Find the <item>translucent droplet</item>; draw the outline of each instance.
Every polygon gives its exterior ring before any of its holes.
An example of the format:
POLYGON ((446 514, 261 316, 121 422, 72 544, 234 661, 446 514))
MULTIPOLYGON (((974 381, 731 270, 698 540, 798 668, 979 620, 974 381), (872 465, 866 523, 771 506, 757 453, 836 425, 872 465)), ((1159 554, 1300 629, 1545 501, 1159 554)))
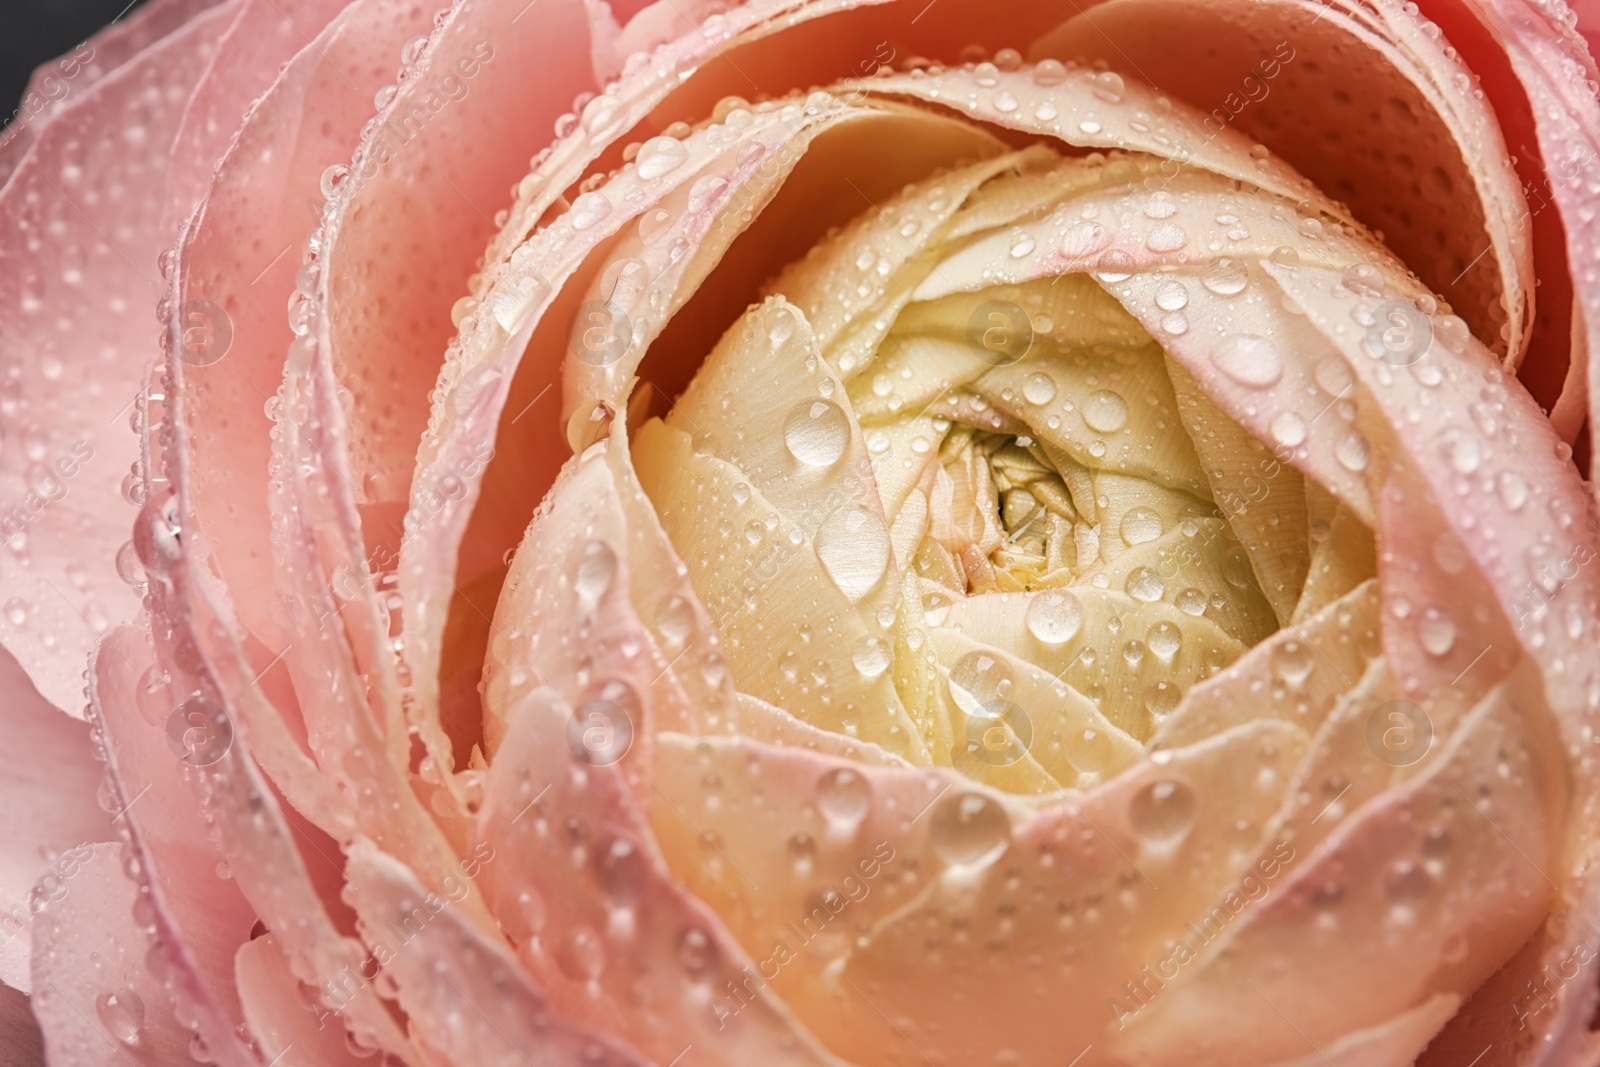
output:
POLYGON ((1289 639, 1273 649, 1271 659, 1275 674, 1285 683, 1294 688, 1298 688, 1304 684, 1314 669, 1314 650, 1301 640, 1289 639))
POLYGON ((641 178, 652 179, 667 175, 688 160, 688 148, 680 141, 672 137, 658 136, 646 141, 641 147, 635 161, 641 178))
POLYGON ((1101 390, 1091 394, 1084 400, 1081 410, 1085 424, 1095 431, 1102 433, 1113 433, 1123 428, 1127 423, 1129 412, 1128 404, 1119 393, 1109 390, 1101 390))
POLYGON ((592 611, 613 582, 617 568, 617 560, 614 550, 605 542, 591 539, 586 545, 575 576, 574 587, 579 599, 580 605, 585 611, 592 611))
POLYGON ((716 969, 719 955, 715 944, 708 933, 699 927, 688 927, 680 937, 677 954, 678 962, 689 975, 699 977, 716 969))
POLYGON ((612 207, 611 202, 601 192, 591 191, 580 195, 573 203, 567 218, 576 231, 587 229, 599 223, 610 214, 612 207))
POLYGON ((1057 386, 1055 380, 1048 374, 1041 372, 1030 373, 1024 381, 1022 389, 1024 398, 1027 402, 1036 405, 1044 405, 1053 400, 1057 394, 1057 386))
POLYGON ((841 766, 822 775, 817 784, 817 808, 833 826, 852 831, 868 814, 872 800, 872 790, 866 778, 856 770, 841 766))
POLYGON ((1248 281, 1248 274, 1241 261, 1227 257, 1223 257, 1211 261, 1201 274, 1202 285, 1212 293, 1225 296, 1237 295, 1246 288, 1248 281))
POLYGON ((1153 252, 1162 253, 1172 252, 1182 249, 1187 243, 1187 234, 1182 227, 1174 223, 1162 223, 1152 228, 1146 238, 1145 246, 1153 252))
POLYGON ((886 642, 876 637, 870 637, 852 653, 852 661, 858 671, 863 677, 871 679, 882 675, 892 662, 886 642))
POLYGON ((1143 697, 1147 711, 1158 721, 1174 712, 1182 701, 1182 690, 1175 684, 1163 680, 1152 683, 1146 688, 1143 697))
POLYGON ((1164 582, 1156 571, 1149 567, 1141 566, 1133 569, 1127 577, 1125 587, 1128 594, 1141 602, 1151 603, 1161 600, 1165 592, 1164 582))
POLYGON ((1046 59, 1037 64, 1033 70, 1033 79, 1036 84, 1047 87, 1061 84, 1067 77, 1066 67, 1059 61, 1052 59, 1046 59))
POLYGON ((4 603, 3 610, 5 617, 12 625, 21 626, 26 623, 28 615, 28 607, 25 601, 19 598, 11 598, 4 603))
POLYGON ((1301 445, 1308 437, 1308 424, 1300 415, 1292 411, 1284 411, 1275 416, 1270 426, 1270 431, 1274 440, 1280 444, 1292 448, 1301 445))
POLYGON ((603 973, 605 965, 604 948, 600 937, 594 929, 584 925, 578 925, 569 930, 562 940, 556 954, 558 966, 568 977, 578 981, 592 981, 603 973))
POLYGON ((1454 623, 1437 609, 1431 608, 1424 612, 1418 623, 1418 638, 1425 651, 1434 656, 1445 656, 1454 646, 1457 633, 1457 629, 1454 623))
POLYGON ((1009 702, 1014 686, 1012 673, 1008 665, 994 654, 986 651, 974 651, 962 655, 950 669, 949 688, 951 696, 956 705, 969 715, 983 714, 1009 702))
POLYGON ((1128 815, 1130 828, 1146 844, 1155 847, 1170 847, 1182 841, 1190 831, 1196 819, 1198 805, 1194 791, 1185 783, 1172 779, 1161 779, 1143 788, 1131 798, 1128 815))
POLYGON ((1358 432, 1352 430, 1336 443, 1334 451, 1336 460, 1348 470, 1358 473, 1366 469, 1371 459, 1370 446, 1366 438, 1358 432))
POLYGON ((1141 506, 1130 509, 1124 516, 1120 525, 1120 534, 1125 543, 1132 546, 1149 542, 1158 539, 1164 532, 1164 525, 1160 515, 1151 508, 1141 506))
POLYGON ((880 514, 859 505, 848 505, 835 511, 824 520, 815 535, 814 548, 819 560, 835 585, 853 601, 858 601, 878 585, 887 570, 891 553, 888 531, 880 514))
POLYGON ((797 405, 790 413, 785 422, 784 431, 785 442, 791 455, 803 465, 820 468, 832 466, 841 458, 850 440, 849 418, 838 405, 828 400, 819 398, 797 405))
POLYGON ((1158 307, 1165 311, 1177 311, 1187 306, 1189 299, 1188 291, 1181 283, 1174 281, 1169 281, 1158 287, 1155 296, 1155 301, 1158 307))
POLYGON ((109 1034, 124 1046, 137 1047, 140 1043, 145 1014, 145 1007, 140 996, 130 990, 112 993, 100 994, 95 1000, 97 1015, 109 1034))
POLYGON ((999 803, 981 794, 969 792, 947 797, 940 801, 931 816, 930 841, 936 855, 947 865, 954 868, 981 869, 994 863, 1008 849, 1011 829, 1009 816, 999 803))
POLYGON ((1182 634, 1178 626, 1171 622, 1164 620, 1153 625, 1147 633, 1145 644, 1152 653, 1164 661, 1170 661, 1182 648, 1182 634))
POLYGON ((1266 338, 1251 334, 1239 334, 1226 339, 1213 351, 1211 359, 1214 366, 1229 378, 1241 385, 1251 388, 1265 388, 1276 384, 1283 375, 1283 362, 1281 354, 1275 344, 1266 338))
POLYGON ((1012 236, 1009 248, 1009 255, 1014 258, 1024 258, 1033 252, 1036 247, 1036 239, 1028 232, 1018 232, 1012 236))
POLYGON ((1024 618, 1025 624, 1031 634, 1041 642, 1051 645, 1062 644, 1072 639, 1081 629, 1084 616, 1082 604, 1073 593, 1063 590, 1048 590, 1034 595, 1027 607, 1024 618))
POLYGON ((1176 607, 1185 614, 1197 617, 1204 615, 1208 606, 1205 595, 1198 589, 1190 587, 1179 593, 1174 602, 1176 607))

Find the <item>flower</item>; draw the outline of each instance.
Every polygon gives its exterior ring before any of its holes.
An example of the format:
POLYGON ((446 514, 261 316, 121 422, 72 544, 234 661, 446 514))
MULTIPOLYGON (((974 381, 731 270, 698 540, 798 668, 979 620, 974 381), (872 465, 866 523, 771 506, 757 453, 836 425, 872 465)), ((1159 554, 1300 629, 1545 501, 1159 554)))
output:
POLYGON ((48 1062, 557 1063, 1377 1063, 1594 1061, 1595 850, 1596 518, 1584 478, 1592 276, 1593 65, 1563 8, 1106 5, 1065 22, 1044 4, 746 4, 725 9, 481 0, 449 7, 244 1, 195 10, 157 0, 72 54, 65 96, 10 128, 0 203, 25 239, 6 265, 28 350, 0 404, 10 491, 0 628, 17 737, 4 788, 37 822, 8 845, 5 981, 30 995, 48 1062), (145 374, 125 320, 157 304, 163 357, 145 374), (49 707, 73 708, 87 662, 87 726, 49 707))

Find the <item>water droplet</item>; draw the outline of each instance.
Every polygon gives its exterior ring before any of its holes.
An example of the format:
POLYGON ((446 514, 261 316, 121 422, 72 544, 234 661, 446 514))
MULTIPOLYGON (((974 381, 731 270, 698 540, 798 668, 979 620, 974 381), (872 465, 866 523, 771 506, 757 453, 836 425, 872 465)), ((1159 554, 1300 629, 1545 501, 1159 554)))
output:
POLYGON ((1238 384, 1251 388, 1265 388, 1276 384, 1283 375, 1283 359, 1276 345, 1266 338, 1251 334, 1239 334, 1226 339, 1212 353, 1212 363, 1220 371, 1238 384))
POLYGON ((28 614, 28 607, 25 601, 19 598, 11 598, 3 605, 3 612, 7 619, 12 625, 21 626, 26 623, 28 614))
MULTIPOLYGON (((1061 251, 1069 260, 1084 260, 1103 250, 1111 242, 1111 233, 1103 226, 1095 222, 1081 221, 1068 228, 1061 240, 1061 251)), ((1106 262, 1110 257, 1102 257, 1102 261, 1096 266, 1103 281, 1124 281, 1129 275, 1123 272, 1120 277, 1113 276, 1123 262, 1131 268, 1131 258, 1120 252, 1121 260, 1111 263, 1106 262)))
POLYGON ((853 830, 868 814, 872 801, 872 790, 866 778, 856 770, 846 767, 838 767, 823 774, 817 784, 817 808, 832 825, 844 830, 853 830))
POLYGON ((617 567, 617 560, 614 550, 605 542, 591 539, 585 546, 583 556, 577 569, 574 586, 581 608, 586 611, 593 611, 614 580, 617 567))
POLYGON ((1146 636, 1146 645, 1153 654, 1164 661, 1170 661, 1182 648, 1182 634, 1178 626, 1171 622, 1163 620, 1152 626, 1146 636))
POLYGON ((841 458, 850 440, 849 418, 839 406, 831 401, 820 398, 798 404, 790 413, 784 425, 785 442, 792 456, 802 464, 819 468, 832 466, 841 458))
POLYGON ((1434 656, 1444 656, 1454 647, 1457 631, 1456 625, 1436 608, 1429 608, 1423 614, 1418 623, 1418 638, 1425 651, 1434 656))
POLYGON ((973 651, 962 655, 950 669, 949 688, 951 696, 956 705, 969 715, 981 714, 999 708, 1008 702, 1014 686, 1012 672, 1005 662, 992 653, 983 651, 973 651))
POLYGON ((1182 690, 1176 685, 1164 680, 1151 683, 1144 692, 1144 701, 1147 711, 1159 721, 1176 710, 1182 701, 1182 690))
POLYGON ((1301 640, 1291 639, 1285 641, 1273 649, 1271 657, 1272 666, 1277 676, 1290 687, 1299 688, 1309 677, 1314 667, 1314 650, 1301 640))
POLYGON ((1151 252, 1164 253, 1177 251, 1185 247, 1188 239, 1183 227, 1173 223, 1162 223, 1152 228, 1146 238, 1145 245, 1151 252))
POLYGON ((1528 484, 1518 475, 1510 471, 1503 471, 1496 477, 1496 488, 1502 503, 1509 512, 1517 512, 1524 506, 1529 496, 1528 484))
POLYGON ((888 532, 880 514, 859 505, 847 505, 831 513, 815 534, 814 549, 829 577, 842 592, 853 601, 858 601, 874 589, 882 579, 890 563, 891 550, 888 532))
POLYGON ((131 990, 98 995, 95 1002, 97 1015, 111 1036, 125 1046, 136 1047, 140 1044, 142 1027, 145 1019, 145 1007, 141 998, 131 990))
POLYGON ((1029 375, 1024 381, 1022 389, 1024 399, 1028 402, 1035 405, 1044 405, 1053 400, 1057 394, 1057 386, 1055 380, 1048 374, 1041 372, 1036 372, 1029 375))
POLYGON ((587 229, 599 223, 611 213, 612 204, 601 192, 591 191, 580 195, 573 203, 567 217, 576 231, 587 229))
POLYGON ((659 136, 648 140, 642 145, 636 158, 636 163, 640 176, 645 179, 654 179, 670 173, 688 160, 688 151, 685 145, 675 138, 659 136))
POLYGON ((1280 444, 1292 448, 1301 445, 1308 437, 1308 424, 1300 415, 1292 411, 1284 411, 1275 416, 1270 426, 1270 431, 1274 440, 1280 444))
POLYGON ((1151 508, 1139 506, 1131 509, 1124 515, 1120 525, 1120 534, 1125 543, 1132 546, 1155 540, 1161 536, 1164 531, 1164 524, 1159 514, 1151 508))
POLYGON ((718 961, 719 954, 715 944, 707 932, 699 927, 689 927, 683 932, 678 945, 677 958, 680 965, 691 976, 702 976, 715 969, 718 961))
POLYGON ((1478 441, 1469 431, 1454 426, 1443 431, 1439 438, 1439 453, 1456 473, 1464 475, 1470 474, 1476 470, 1481 463, 1482 451, 1478 441))
POLYGON ((1085 423, 1092 429, 1101 433, 1113 433, 1121 429, 1126 425, 1129 414, 1128 404, 1119 393, 1109 390, 1100 390, 1087 397, 1082 405, 1081 412, 1085 423))
POLYGON ((1141 566, 1133 569, 1127 577, 1125 587, 1128 594, 1137 600, 1148 603, 1152 603, 1161 600, 1165 592, 1164 582, 1156 571, 1149 567, 1141 566))
POLYGON ((1358 473, 1366 469, 1371 460, 1370 446, 1366 438, 1358 432, 1352 430, 1336 443, 1334 451, 1336 460, 1348 470, 1358 473))
POLYGON ((930 842, 937 856, 951 868, 981 869, 994 863, 1008 849, 1011 829, 1009 816, 999 803, 981 794, 969 792, 947 797, 940 801, 931 817, 930 842))
POLYGON ((1172 779, 1160 779, 1143 788, 1131 798, 1128 814, 1130 827, 1137 836, 1148 845, 1159 848, 1170 847, 1182 841, 1190 831, 1196 819, 1198 805, 1194 791, 1185 783, 1172 779))
POLYGON ((1172 217, 1178 210, 1176 200, 1171 194, 1164 191, 1157 191, 1145 200, 1142 207, 1143 214, 1147 217, 1156 220, 1163 220, 1172 217))
POLYGON ((1045 644, 1054 645, 1065 643, 1077 635, 1082 626, 1084 615, 1082 604, 1073 593, 1063 590, 1047 590, 1033 595, 1025 612, 1024 620, 1027 628, 1034 637, 1045 644))
POLYGON ((1061 84, 1067 77, 1066 67, 1059 61, 1052 59, 1046 59, 1037 64, 1033 70, 1033 79, 1036 84, 1047 87, 1061 84))
POLYGON ((1180 310, 1187 306, 1189 299, 1188 291, 1182 283, 1174 281, 1168 281, 1158 287, 1155 294, 1155 303, 1162 310, 1171 312, 1180 310))
POLYGON ((1011 258, 1022 258, 1031 254, 1036 249, 1036 242, 1032 234, 1025 232, 1018 232, 1011 237, 1009 251, 1011 258))
POLYGON ((1200 590, 1190 587, 1179 593, 1174 602, 1176 607, 1185 614, 1197 617, 1204 615, 1207 609, 1207 601, 1205 596, 1200 590))
POLYGON ((1241 261, 1227 257, 1223 257, 1211 261, 1201 274, 1202 285, 1212 293, 1225 296, 1237 295, 1246 288, 1248 281, 1248 274, 1241 261))
POLYGON ((891 664, 891 657, 886 643, 878 637, 870 637, 852 653, 852 661, 859 673, 864 677, 869 679, 879 677, 891 664))

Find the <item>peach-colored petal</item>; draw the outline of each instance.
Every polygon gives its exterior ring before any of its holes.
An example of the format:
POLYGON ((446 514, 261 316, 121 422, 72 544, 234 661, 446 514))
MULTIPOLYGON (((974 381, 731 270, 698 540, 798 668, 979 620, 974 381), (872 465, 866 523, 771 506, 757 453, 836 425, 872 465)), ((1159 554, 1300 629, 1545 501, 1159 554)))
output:
POLYGON ((375 957, 386 960, 385 972, 420 1044, 454 1063, 482 1064, 486 1067, 523 1067, 530 1062, 562 1067, 642 1067, 647 1061, 612 1039, 582 1029, 549 1012, 546 1000, 529 982, 521 966, 498 941, 489 939, 447 897, 425 887, 409 868, 362 839, 351 850, 348 872, 354 904, 375 957))
POLYGON ((87 726, 67 716, 42 698, 12 656, 0 651, 0 716, 6 741, 0 753, 0 806, 9 816, 0 827, 0 981, 24 992, 29 991, 30 891, 41 878, 48 878, 51 892, 66 867, 72 866, 70 851, 86 843, 113 839, 109 816, 95 801, 105 769, 96 761, 87 726))
POLYGON ((347 1043, 342 1026, 325 1024, 323 1017, 328 1011, 310 1002, 273 935, 268 932, 239 946, 235 960, 235 979, 246 1023, 262 1057, 269 1063, 276 1059, 286 1067, 356 1067, 364 1062, 347 1043))

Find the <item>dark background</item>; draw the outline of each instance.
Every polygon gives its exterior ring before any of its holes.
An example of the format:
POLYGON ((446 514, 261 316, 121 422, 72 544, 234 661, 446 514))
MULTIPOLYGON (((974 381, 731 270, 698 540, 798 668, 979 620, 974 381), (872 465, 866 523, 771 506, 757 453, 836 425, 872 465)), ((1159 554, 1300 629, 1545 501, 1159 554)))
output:
POLYGON ((125 11, 131 12, 142 0, 52 0, 0 0, 0 122, 9 123, 15 113, 31 72, 41 63, 68 52, 125 11))

